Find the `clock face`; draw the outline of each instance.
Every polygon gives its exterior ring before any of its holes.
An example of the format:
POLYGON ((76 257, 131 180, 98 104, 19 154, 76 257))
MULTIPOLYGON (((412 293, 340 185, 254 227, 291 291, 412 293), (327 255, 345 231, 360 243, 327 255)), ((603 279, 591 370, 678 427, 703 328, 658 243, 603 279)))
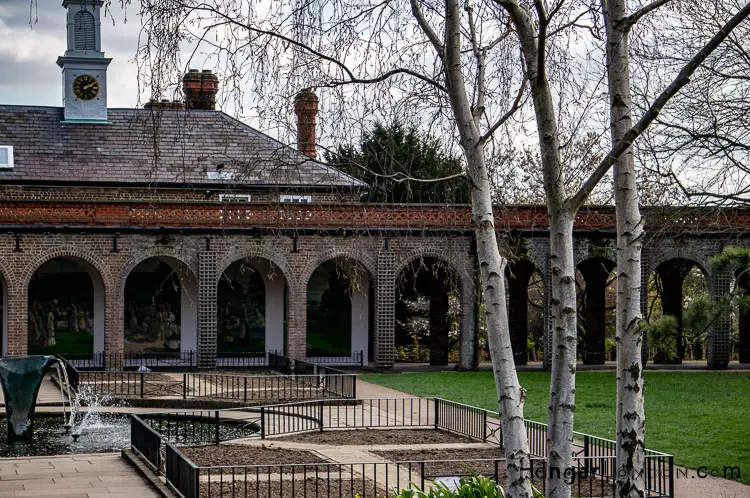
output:
POLYGON ((99 92, 99 82, 95 77, 87 74, 82 74, 75 78, 73 85, 73 90, 76 97, 82 100, 86 100, 87 101, 96 98, 99 92))

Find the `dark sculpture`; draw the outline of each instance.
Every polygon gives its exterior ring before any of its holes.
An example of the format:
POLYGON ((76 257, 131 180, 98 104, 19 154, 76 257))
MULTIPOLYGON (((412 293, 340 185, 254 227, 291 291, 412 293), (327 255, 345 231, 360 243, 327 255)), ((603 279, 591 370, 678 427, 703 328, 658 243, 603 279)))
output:
POLYGON ((26 440, 31 438, 33 431, 33 420, 37 395, 45 373, 50 366, 58 362, 58 358, 51 356, 28 356, 30 357, 7 358, 0 359, 0 382, 2 386, 5 404, 7 427, 7 441, 26 440))

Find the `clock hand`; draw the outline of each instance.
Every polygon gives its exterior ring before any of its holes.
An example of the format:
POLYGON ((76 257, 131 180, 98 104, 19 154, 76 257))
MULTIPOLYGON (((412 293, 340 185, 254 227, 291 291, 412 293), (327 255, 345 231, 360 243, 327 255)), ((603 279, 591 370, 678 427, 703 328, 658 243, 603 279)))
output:
POLYGON ((97 83, 95 82, 93 82, 89 84, 84 86, 83 89, 86 90, 91 88, 95 86, 96 86, 97 83))

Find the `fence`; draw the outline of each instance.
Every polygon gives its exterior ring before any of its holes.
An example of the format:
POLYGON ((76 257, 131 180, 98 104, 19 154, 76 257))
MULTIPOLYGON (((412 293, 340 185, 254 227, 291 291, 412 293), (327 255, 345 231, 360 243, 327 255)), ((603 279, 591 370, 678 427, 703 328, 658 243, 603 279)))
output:
MULTIPOLYGON (((409 489, 428 489, 438 482, 450 482, 476 474, 493 478, 497 482, 504 482, 505 476, 505 459, 421 460, 408 460, 389 462, 318 463, 298 464, 209 467, 197 466, 177 450, 173 448, 175 462, 174 471, 166 471, 167 482, 184 497, 196 497, 240 496, 249 497, 304 496, 327 497, 356 496, 364 498, 389 496, 398 490, 409 489)), ((613 474, 601 476, 593 475, 586 470, 606 462, 610 469, 614 466, 614 457, 599 457, 587 459, 576 459, 569 473, 573 496, 608 497, 616 498, 613 474)), ((536 488, 544 494, 546 490, 545 476, 546 458, 531 458, 528 469, 536 488)), ((648 492, 647 496, 654 498, 674 496, 664 493, 648 492)))
MULTIPOLYGON (((197 368, 197 352, 191 351, 159 352, 132 352, 115 354, 102 352, 88 353, 63 353, 58 355, 76 367, 79 371, 112 369, 116 370, 146 368, 153 370, 193 370, 197 368)), ((267 352, 218 352, 216 359, 216 367, 220 369, 261 369, 269 366, 268 355, 274 355, 282 358, 286 358, 280 351, 269 351, 267 352)), ((321 366, 325 365, 364 366, 364 351, 355 349, 349 357, 322 357, 310 358, 306 361, 299 361, 304 364, 321 366)))
POLYGON ((152 369, 178 369, 187 370, 195 368, 198 357, 194 351, 183 351, 181 352, 142 352, 120 353, 116 354, 102 352, 88 353, 63 353, 58 356, 74 366, 80 371, 113 369, 117 370, 126 369, 136 369, 142 366, 152 369))
POLYGON ((187 372, 183 373, 169 373, 116 370, 80 370, 66 357, 61 356, 72 387, 77 390, 84 386, 94 393, 109 393, 118 398, 203 398, 236 402, 270 402, 282 400, 297 400, 356 397, 356 376, 339 370, 300 362, 269 352, 268 357, 274 357, 273 370, 276 364, 282 371, 291 373, 283 375, 248 375, 187 372), (303 372, 310 370, 316 373, 298 375, 295 368, 289 368, 289 364, 299 364, 303 372))
MULTIPOLYGON (((243 437, 267 437, 315 430, 377 428, 437 428, 502 446, 502 432, 497 413, 475 407, 438 398, 398 398, 394 399, 368 399, 352 401, 319 400, 216 411, 214 426, 209 420, 207 432, 220 425, 223 412, 252 424, 243 437)), ((185 496, 219 496, 224 493, 240 496, 278 496, 303 486, 311 485, 311 495, 319 496, 358 493, 363 497, 390 490, 389 476, 395 476, 401 488, 408 487, 412 481, 423 483, 439 476, 430 470, 450 460, 385 463, 310 464, 270 466, 198 467, 176 449, 173 458, 187 460, 180 463, 179 480, 189 473, 193 482, 173 481, 169 484, 185 496), (327 477, 333 472, 335 482, 321 480, 320 472, 327 477), (260 488, 265 482, 274 483, 271 489, 260 488), (405 472, 409 479, 403 482, 397 477, 405 472), (412 470, 420 481, 413 481, 412 470), (314 484, 308 483, 314 474, 314 484)), ((576 432, 576 448, 571 469, 575 492, 596 496, 615 496, 614 479, 617 467, 614 441, 576 432)), ((673 497, 673 456, 646 449, 645 485, 648 497, 673 497)), ((544 482, 547 426, 541 422, 525 421, 532 459, 538 466, 532 473, 539 488, 543 490, 544 482)), ((210 441, 210 435, 178 429, 158 431, 166 441, 190 444, 210 441)), ((486 460, 472 472, 498 477, 499 470, 504 470, 504 459, 486 460)), ((140 453, 145 454, 150 448, 147 435, 145 447, 140 453)), ((459 467, 451 476, 465 475, 459 467)))

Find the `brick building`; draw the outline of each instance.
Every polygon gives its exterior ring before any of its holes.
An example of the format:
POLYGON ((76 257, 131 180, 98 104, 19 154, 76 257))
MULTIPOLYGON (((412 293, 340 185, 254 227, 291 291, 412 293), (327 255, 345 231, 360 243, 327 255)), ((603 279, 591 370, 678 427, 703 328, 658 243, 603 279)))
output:
MULTIPOLYGON (((0 105, 0 281, 2 292, 2 353, 10 356, 39 352, 124 352, 197 351, 200 367, 214 368, 218 356, 279 349, 294 357, 320 357, 321 361, 353 362, 361 350, 364 360, 384 369, 393 365, 399 295, 410 285, 428 299, 431 362, 447 364, 449 336, 459 343, 459 366, 469 369, 477 362, 475 253, 468 206, 362 204, 358 198, 367 185, 316 160, 315 125, 318 103, 313 91, 302 91, 293 102, 299 126, 296 150, 214 109, 219 79, 209 71, 191 71, 183 77, 184 103, 154 102, 141 109, 107 108, 107 59, 101 49, 99 26, 101 1, 65 0, 68 17, 68 50, 57 60, 63 71, 63 108, 0 105), (446 317, 450 307, 458 309, 458 317, 446 317)), ((709 258, 727 244, 745 244, 750 213, 738 210, 690 216, 672 209, 646 209, 647 226, 655 228, 644 248, 644 279, 657 272, 668 285, 663 296, 665 313, 682 315, 682 282, 690 268, 700 267, 713 294, 726 293, 735 277, 712 270, 709 258)), ((549 243, 545 207, 507 207, 496 211, 498 232, 507 250, 517 256, 508 271, 511 330, 518 363, 527 362, 529 280, 535 272, 546 286, 549 243)), ((615 263, 614 212, 606 208, 586 208, 576 221, 576 262, 586 285, 584 363, 604 362, 605 288, 615 263)), ((712 367, 725 368, 731 353, 729 318, 711 328, 707 361, 712 367)), ((750 320, 740 315, 740 361, 750 361, 750 320)), ((544 360, 549 363, 549 327, 545 310, 543 322, 544 360)))

